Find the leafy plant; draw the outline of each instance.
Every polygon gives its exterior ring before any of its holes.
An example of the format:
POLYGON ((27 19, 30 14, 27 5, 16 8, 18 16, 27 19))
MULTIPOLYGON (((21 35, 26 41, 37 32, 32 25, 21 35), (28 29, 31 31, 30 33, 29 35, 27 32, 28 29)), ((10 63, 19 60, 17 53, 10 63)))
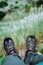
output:
POLYGON ((26 4, 24 8, 25 8, 25 12, 28 13, 29 12, 31 7, 30 6, 26 4))
POLYGON ((43 55, 43 47, 40 51, 43 55))

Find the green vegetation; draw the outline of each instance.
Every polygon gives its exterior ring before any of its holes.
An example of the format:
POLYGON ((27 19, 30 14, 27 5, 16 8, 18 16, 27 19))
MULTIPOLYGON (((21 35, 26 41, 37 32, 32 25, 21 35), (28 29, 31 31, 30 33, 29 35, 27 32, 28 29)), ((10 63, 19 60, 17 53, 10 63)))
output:
POLYGON ((43 47, 40 51, 43 55, 43 47))
POLYGON ((4 57, 5 59, 5 54, 4 56, 0 58, 0 65, 2 64, 4 57))
POLYGON ((7 2, 1 1, 0 4, 0 8, 2 8, 8 6, 7 2))
POLYGON ((25 12, 28 13, 30 10, 31 6, 26 4, 24 8, 25 8, 25 12))

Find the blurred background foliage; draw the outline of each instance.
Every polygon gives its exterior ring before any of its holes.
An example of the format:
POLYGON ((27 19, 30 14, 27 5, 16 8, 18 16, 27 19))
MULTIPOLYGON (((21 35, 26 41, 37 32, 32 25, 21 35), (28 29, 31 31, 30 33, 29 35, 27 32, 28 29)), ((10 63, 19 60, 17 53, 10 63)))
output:
MULTIPOLYGON (((35 35, 37 39, 37 46, 38 52, 39 50, 42 54, 43 52, 43 47, 40 45, 42 45, 43 35, 43 0, 0 0, 0 46, 2 50, 4 50, 3 45, 3 41, 5 37, 11 37, 14 41, 15 45, 18 50, 22 50, 22 48, 25 52, 26 46, 26 44, 25 46, 27 36, 31 34, 35 35)), ((3 55, 4 53, 5 52, 2 53, 3 55)), ((1 50, 0 53, 2 52, 1 50)), ((1 54, 0 55, 1 57, 1 54)))

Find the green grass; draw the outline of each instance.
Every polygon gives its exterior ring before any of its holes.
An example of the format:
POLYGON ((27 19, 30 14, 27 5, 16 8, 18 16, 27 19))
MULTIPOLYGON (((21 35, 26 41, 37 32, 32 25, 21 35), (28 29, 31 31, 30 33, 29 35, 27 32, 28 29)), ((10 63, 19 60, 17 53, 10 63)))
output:
MULTIPOLYGON (((14 41, 16 45, 16 46, 18 48, 20 47, 20 44, 25 44, 26 41, 26 39, 28 35, 32 34, 35 35, 37 38, 43 38, 43 12, 42 13, 41 12, 38 13, 37 11, 37 14, 35 13, 34 14, 32 13, 31 15, 29 12, 30 12, 30 8, 31 8, 31 6, 29 6, 29 4, 27 5, 25 4, 22 5, 22 3, 19 4, 19 9, 14 9, 14 7, 11 8, 12 9, 11 13, 7 13, 6 15, 2 21, 0 21, 0 46, 3 45, 3 41, 5 37, 11 37, 14 41), (30 15, 29 14, 30 14, 30 15)), ((12 0, 9 0, 13 2, 12 0)))

